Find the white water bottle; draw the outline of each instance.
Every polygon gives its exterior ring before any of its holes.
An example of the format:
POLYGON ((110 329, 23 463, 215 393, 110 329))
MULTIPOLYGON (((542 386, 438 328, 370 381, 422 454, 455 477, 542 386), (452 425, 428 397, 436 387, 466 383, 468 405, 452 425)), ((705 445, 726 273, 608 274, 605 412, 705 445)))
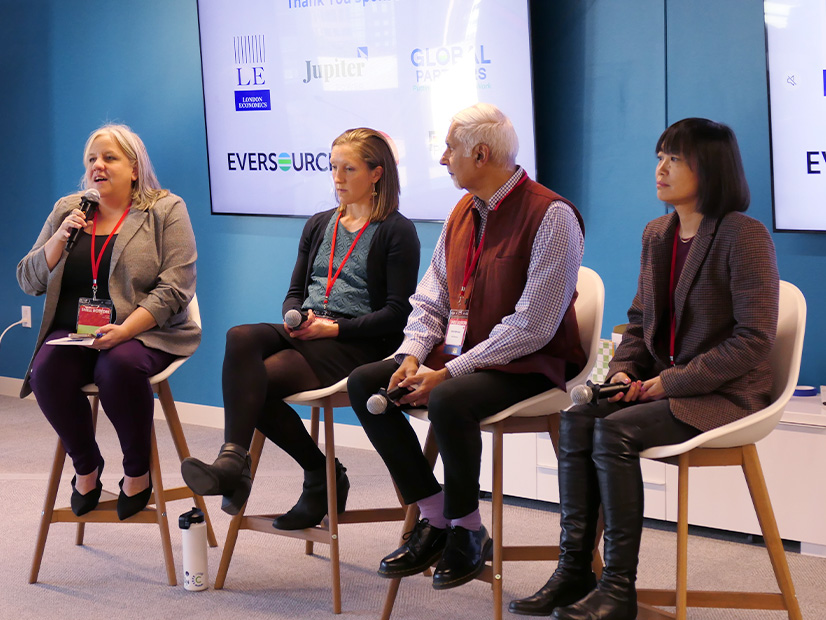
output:
POLYGON ((184 586, 186 590, 195 591, 200 591, 208 589, 207 534, 204 513, 195 507, 190 511, 179 516, 179 526, 181 530, 183 554, 184 586))

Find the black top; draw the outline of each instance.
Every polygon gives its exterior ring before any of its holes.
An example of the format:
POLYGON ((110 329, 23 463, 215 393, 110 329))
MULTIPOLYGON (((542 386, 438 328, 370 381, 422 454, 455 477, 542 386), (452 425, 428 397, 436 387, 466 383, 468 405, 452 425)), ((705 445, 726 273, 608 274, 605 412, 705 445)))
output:
MULTIPOLYGON (((91 234, 81 231, 73 248, 67 256, 61 283, 60 293, 52 329, 65 329, 74 332, 77 326, 78 308, 78 299, 82 297, 92 297, 91 234)), ((117 238, 116 233, 107 245, 100 262, 98 274, 98 282, 97 299, 109 299, 109 277, 112 252, 117 238)), ((96 255, 100 252, 100 248, 106 241, 108 235, 96 235, 95 242, 96 255)))

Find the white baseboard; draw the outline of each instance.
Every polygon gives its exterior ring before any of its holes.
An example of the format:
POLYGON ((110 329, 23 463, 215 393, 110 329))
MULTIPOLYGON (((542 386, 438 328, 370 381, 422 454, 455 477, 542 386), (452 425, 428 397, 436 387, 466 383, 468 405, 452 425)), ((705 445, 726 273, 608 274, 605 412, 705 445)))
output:
MULTIPOLYGON (((224 429, 224 409, 220 407, 175 401, 181 423, 199 425, 213 428, 224 429)), ((355 425, 336 423, 335 428, 336 446, 343 447, 365 449, 373 448, 362 427, 355 425)), ((0 376, 0 395, 18 397, 22 384, 22 379, 0 376)), ((156 398, 155 405, 155 419, 163 419, 163 414, 160 404, 156 398)), ((320 440, 322 444, 324 439, 322 430, 320 440)), ((305 425, 309 427, 309 420, 304 420, 305 425)), ((28 398, 33 399, 31 394, 28 398)))

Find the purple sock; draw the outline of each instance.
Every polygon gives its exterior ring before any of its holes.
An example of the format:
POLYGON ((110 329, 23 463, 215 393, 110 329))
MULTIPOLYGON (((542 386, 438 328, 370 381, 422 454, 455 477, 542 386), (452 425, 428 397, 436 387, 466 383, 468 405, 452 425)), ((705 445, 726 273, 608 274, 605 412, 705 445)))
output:
POLYGON ((481 515, 478 509, 458 519, 454 519, 450 520, 450 525, 454 527, 459 526, 471 531, 479 531, 482 526, 481 515))
POLYGON ((420 510, 422 519, 428 519, 432 526, 438 528, 443 529, 447 527, 448 521, 444 516, 444 495, 443 490, 426 498, 419 500, 417 503, 420 510))

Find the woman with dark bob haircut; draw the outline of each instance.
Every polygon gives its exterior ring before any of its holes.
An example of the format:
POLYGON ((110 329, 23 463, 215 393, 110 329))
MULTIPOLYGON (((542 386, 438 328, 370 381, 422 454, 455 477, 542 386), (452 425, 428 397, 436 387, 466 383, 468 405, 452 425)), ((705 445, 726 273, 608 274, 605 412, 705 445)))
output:
POLYGON ((643 486, 638 453, 654 446, 676 444, 760 410, 770 403, 771 370, 767 359, 774 342, 778 311, 779 283, 773 244, 765 225, 743 214, 750 200, 736 137, 729 127, 706 119, 688 118, 669 126, 657 142, 656 195, 675 210, 650 222, 644 231, 637 293, 628 312, 628 327, 608 369, 609 382, 627 384, 628 391, 593 405, 576 406, 561 414, 559 452, 561 532, 559 565, 547 583, 534 596, 510 602, 510 612, 528 615, 546 615, 569 620, 623 620, 637 618, 635 583, 643 521, 643 486), (605 569, 598 583, 591 568, 599 506, 603 504, 605 569))

